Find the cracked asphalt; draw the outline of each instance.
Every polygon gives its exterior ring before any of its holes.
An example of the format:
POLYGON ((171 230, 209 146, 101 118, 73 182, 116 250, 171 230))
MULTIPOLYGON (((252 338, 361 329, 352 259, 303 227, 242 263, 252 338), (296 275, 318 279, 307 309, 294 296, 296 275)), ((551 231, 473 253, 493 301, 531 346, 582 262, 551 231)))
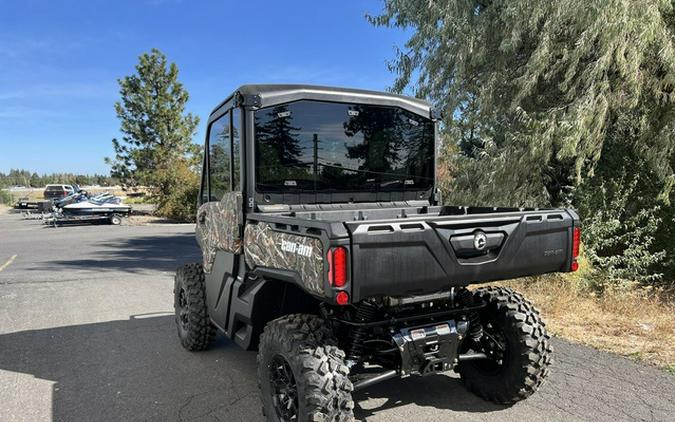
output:
MULTIPOLYGON (((0 214, 0 397, 0 421, 263 421, 255 378, 255 353, 243 351, 222 336, 208 352, 192 353, 182 350, 176 337, 172 313, 172 274, 177 265, 200 259, 191 225, 43 227, 38 221, 24 221, 17 215, 0 214)), ((675 420, 675 377, 657 369, 554 338, 555 362, 547 384, 531 398, 508 408, 488 403, 466 392, 454 374, 389 381, 355 395, 357 419, 371 421, 522 421, 539 420, 574 421, 675 420)))

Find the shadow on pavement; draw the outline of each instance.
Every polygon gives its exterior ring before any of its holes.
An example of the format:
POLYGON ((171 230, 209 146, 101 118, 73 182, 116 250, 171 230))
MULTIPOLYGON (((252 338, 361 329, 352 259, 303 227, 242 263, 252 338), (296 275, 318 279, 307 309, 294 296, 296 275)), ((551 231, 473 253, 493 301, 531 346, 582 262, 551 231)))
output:
POLYGON ((355 410, 355 415, 358 420, 364 420, 386 410, 403 406, 410 404, 414 404, 419 407, 430 407, 438 409, 476 413, 491 412, 506 409, 507 407, 487 402, 468 392, 458 378, 452 378, 446 375, 436 375, 424 377, 414 376, 404 379, 395 379, 373 386, 366 390, 355 393, 354 397, 357 403, 355 410), (372 402, 363 402, 370 399, 372 402))
MULTIPOLYGON (((26 374, 52 382, 52 416, 54 421, 97 420, 200 420, 263 421, 256 380, 255 352, 246 352, 222 337, 207 352, 193 353, 185 351, 177 341, 173 315, 135 315, 128 320, 106 322, 19 332, 0 335, 0 370, 26 374)), ((500 408, 476 398, 464 390, 458 380, 442 376, 387 382, 355 395, 357 402, 366 403, 367 410, 357 405, 355 412, 358 419, 362 420, 385 410, 411 403, 445 409, 479 412, 492 411, 500 408)))
POLYGON ((91 257, 86 259, 75 259, 51 261, 55 265, 67 268, 88 269, 105 271, 114 270, 133 273, 150 270, 167 271, 173 271, 183 263, 192 262, 201 262, 202 256, 195 239, 194 233, 180 233, 164 235, 153 235, 138 237, 123 238, 94 243, 91 247, 92 251, 87 251, 86 256, 91 257))
MULTIPOLYGON (((177 339, 173 316, 156 316, 136 317, 123 321, 116 321, 21 332, 0 335, 0 370, 22 373, 54 382, 52 389, 52 416, 54 421, 131 420, 209 420, 224 415, 233 420, 262 420, 255 376, 255 354, 243 351, 225 339, 218 340, 215 346, 207 352, 191 353, 184 350, 177 339)), ((31 394, 29 390, 19 394, 31 394)))

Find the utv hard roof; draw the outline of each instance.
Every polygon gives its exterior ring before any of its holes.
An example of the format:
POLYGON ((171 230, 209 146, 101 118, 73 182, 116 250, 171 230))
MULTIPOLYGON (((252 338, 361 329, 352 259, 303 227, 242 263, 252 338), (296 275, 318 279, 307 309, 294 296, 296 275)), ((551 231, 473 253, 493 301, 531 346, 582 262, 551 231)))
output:
POLYGON ((267 107, 299 100, 308 100, 342 102, 399 107, 428 118, 435 118, 431 105, 424 100, 396 94, 358 89, 294 84, 251 84, 241 86, 229 96, 212 111, 211 115, 218 113, 222 106, 234 98, 238 98, 245 106, 249 106, 255 109, 267 107))

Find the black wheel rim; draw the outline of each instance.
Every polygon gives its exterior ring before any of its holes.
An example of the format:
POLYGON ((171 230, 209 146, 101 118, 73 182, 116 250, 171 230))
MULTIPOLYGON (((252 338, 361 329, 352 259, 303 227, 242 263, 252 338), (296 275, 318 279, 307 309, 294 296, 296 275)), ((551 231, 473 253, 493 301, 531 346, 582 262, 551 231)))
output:
POLYGON ((183 330, 187 330, 188 324, 188 306, 187 293, 184 287, 181 287, 179 291, 178 304, 178 320, 179 324, 183 330))
POLYGON ((269 367, 270 382, 272 393, 273 404, 278 417, 283 422, 298 421, 298 400, 297 385, 291 369, 286 359, 277 354, 270 362, 269 367))

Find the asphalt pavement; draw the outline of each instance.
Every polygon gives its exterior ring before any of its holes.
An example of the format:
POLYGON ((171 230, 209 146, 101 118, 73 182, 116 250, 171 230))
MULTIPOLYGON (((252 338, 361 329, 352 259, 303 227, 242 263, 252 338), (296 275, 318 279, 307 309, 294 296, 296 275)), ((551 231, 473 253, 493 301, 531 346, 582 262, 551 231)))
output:
MULTIPOLYGON (((209 351, 193 354, 182 349, 177 339, 172 313, 172 275, 178 265, 200 259, 192 225, 105 226, 47 227, 36 221, 27 221, 15 214, 0 214, 0 421, 263 421, 255 378, 255 353, 243 351, 221 336, 209 351)), ((675 377, 660 370, 554 338, 555 360, 548 382, 532 398, 509 407, 488 403, 467 392, 454 374, 391 380, 356 394, 356 418, 369 421, 572 421, 675 420, 675 377)))

